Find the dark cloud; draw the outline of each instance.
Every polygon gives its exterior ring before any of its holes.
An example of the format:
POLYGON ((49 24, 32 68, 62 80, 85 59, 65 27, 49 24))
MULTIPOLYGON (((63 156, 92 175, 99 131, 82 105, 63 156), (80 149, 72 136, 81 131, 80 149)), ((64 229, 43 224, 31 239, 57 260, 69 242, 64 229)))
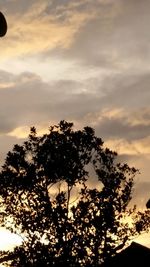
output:
MULTIPOLYGON (((64 118, 78 115, 78 117, 82 114, 86 114, 88 106, 91 102, 90 96, 85 94, 80 93, 79 90, 82 86, 80 83, 71 81, 60 81, 53 84, 49 84, 42 81, 39 77, 34 74, 30 73, 23 73, 20 75, 14 75, 12 82, 13 82, 12 86, 0 90, 0 112, 1 120, 0 129, 1 133, 6 132, 6 133, 12 130, 20 125, 30 125, 33 123, 39 123, 46 120, 47 121, 51 119, 51 118, 60 120, 60 119, 64 118)), ((1 78, 3 75, 3 83, 7 83, 7 76, 9 79, 9 74, 1 72, 1 78)))
POLYGON ((62 80, 51 83, 52 82, 46 83, 38 76, 32 73, 27 72, 19 75, 13 75, 5 72, 1 72, 1 83, 4 84, 9 80, 14 84, 10 87, 0 90, 0 111, 1 121, 0 128, 1 132, 8 132, 21 124, 26 125, 30 125, 33 123, 46 121, 52 118, 56 120, 64 119, 79 120, 82 124, 95 122, 97 132, 100 133, 103 138, 110 138, 114 137, 119 138, 125 138, 129 140, 134 140, 148 136, 150 127, 149 121, 150 119, 150 113, 149 109, 143 109, 143 103, 148 106, 150 95, 149 85, 150 79, 149 75, 134 77, 134 82, 130 82, 130 77, 114 78, 114 77, 104 80, 98 89, 98 81, 96 78, 95 86, 91 90, 87 80, 81 82, 69 80, 62 80), (112 109, 114 108, 121 108, 127 112, 117 117, 108 117, 103 114, 105 109, 112 109), (133 119, 139 114, 141 120, 138 125, 132 125, 129 118, 133 119), (95 116, 102 116, 101 121, 95 116), (145 119, 147 122, 145 125, 145 119))
MULTIPOLYGON (((91 100, 91 105, 89 105, 89 114, 92 109, 91 107, 93 106, 93 113, 85 119, 91 123, 93 120, 97 131, 97 133, 107 140, 107 139, 112 138, 123 138, 129 140, 129 141, 144 138, 148 136, 150 132, 150 108, 149 110, 150 92, 149 88, 150 80, 150 74, 145 74, 143 75, 122 75, 118 75, 110 77, 104 80, 99 89, 94 94, 90 96, 91 100), (106 108, 106 113, 116 108, 120 109, 120 114, 113 117, 109 117, 103 113, 106 108), (102 91, 104 95, 100 97, 102 91)), ((83 100, 79 99, 79 103, 83 100)))
POLYGON ((103 86, 107 93, 107 99, 108 103, 122 107, 131 108, 135 108, 135 107, 139 108, 149 106, 150 94, 149 86, 150 82, 150 74, 146 72, 146 73, 131 74, 129 73, 124 74, 124 73, 110 77, 108 77, 103 86))
POLYGON ((49 3, 45 11, 49 14, 58 15, 59 18, 63 18, 62 20, 62 22, 64 18, 65 20, 73 14, 73 12, 85 13, 85 12, 90 10, 91 12, 97 8, 104 7, 102 6, 107 5, 102 0, 101 4, 99 1, 95 0, 92 2, 88 0, 78 0, 74 1, 66 0, 51 0, 53 1, 49 1, 49 3))
POLYGON ((1 0, 1 10, 4 10, 6 14, 12 14, 12 15, 17 13, 21 15, 27 12, 32 8, 32 4, 36 3, 35 2, 34 0, 25 0, 27 1, 19 0, 20 1, 16 0, 12 1, 6 0, 8 1, 4 0, 1 0))
POLYGON ((133 126, 124 121, 124 118, 114 119, 110 119, 104 118, 104 119, 96 128, 97 134, 101 134, 100 135, 107 140, 110 138, 123 138, 129 141, 136 140, 147 137, 149 135, 150 129, 150 124, 148 125, 137 125, 133 126))
MULTIPOLYGON (((94 10, 97 12, 94 18, 88 20, 80 29, 76 34, 73 42, 70 48, 61 50, 59 47, 50 51, 46 50, 46 56, 50 55, 62 57, 63 61, 67 58, 76 60, 81 64, 91 67, 100 67, 117 70, 125 69, 141 69, 149 64, 150 56, 149 41, 150 43, 149 21, 150 23, 149 12, 150 4, 147 0, 141 1, 137 1, 135 5, 135 0, 129 0, 125 1, 108 1, 107 4, 101 1, 84 1, 84 4, 81 0, 77 10, 80 10, 83 5, 83 11, 90 10, 90 11, 94 10)), ((68 4, 68 0, 61 4, 65 8, 68 4)), ((56 4, 54 0, 53 5, 56 6, 60 1, 56 4)))

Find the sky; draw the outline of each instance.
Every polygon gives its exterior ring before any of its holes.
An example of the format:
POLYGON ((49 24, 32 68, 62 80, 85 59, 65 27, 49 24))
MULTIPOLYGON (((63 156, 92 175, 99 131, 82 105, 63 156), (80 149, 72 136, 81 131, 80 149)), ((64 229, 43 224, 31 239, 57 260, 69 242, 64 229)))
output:
MULTIPOLYGON (((56 124, 63 119, 74 122, 76 128, 82 128, 87 125, 92 127, 96 130, 96 134, 103 139, 108 147, 118 152, 121 160, 139 169, 140 173, 136 179, 133 201, 143 208, 150 195, 150 179, 149 175, 150 147, 150 56, 150 33, 149 29, 150 21, 149 11, 150 7, 150 0, 144 0, 25 0, 0 0, 0 10, 5 14, 8 25, 8 31, 6 36, 0 39, 0 158, 2 162, 14 143, 21 143, 28 135, 31 126, 36 126, 40 133, 44 133, 50 125, 56 124)), ((146 243, 150 242, 146 237, 146 243)))

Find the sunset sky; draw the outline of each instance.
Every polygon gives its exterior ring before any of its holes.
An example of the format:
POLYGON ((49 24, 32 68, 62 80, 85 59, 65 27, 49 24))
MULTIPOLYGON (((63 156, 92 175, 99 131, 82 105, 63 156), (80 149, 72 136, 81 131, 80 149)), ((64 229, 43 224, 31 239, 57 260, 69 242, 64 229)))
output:
MULTIPOLYGON (((76 128, 81 128, 88 125, 94 127, 97 135, 101 137, 109 147, 116 150, 119 154, 121 160, 139 169, 141 173, 136 179, 136 184, 133 201, 143 208, 150 195, 150 64, 150 0, 144 0, 12 0, 0 0, 0 10, 5 14, 8 24, 8 31, 6 36, 0 39, 0 155, 1 163, 10 149, 13 144, 22 142, 27 137, 30 127, 34 125, 42 133, 47 130, 49 126, 63 119, 74 122, 76 128)), ((150 240, 145 237, 145 242, 150 245, 150 240)))

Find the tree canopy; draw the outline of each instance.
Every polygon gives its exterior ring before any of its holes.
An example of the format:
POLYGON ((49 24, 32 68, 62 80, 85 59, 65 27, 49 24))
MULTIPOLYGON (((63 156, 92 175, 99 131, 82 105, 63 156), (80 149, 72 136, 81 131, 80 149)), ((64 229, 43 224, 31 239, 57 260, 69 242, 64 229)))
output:
POLYGON ((20 267, 33 266, 60 266, 60 264, 65 264, 65 266, 98 266, 112 256, 116 254, 119 249, 123 248, 128 240, 132 237, 140 233, 149 229, 150 221, 149 210, 142 211, 136 211, 135 207, 129 207, 129 203, 131 199, 134 185, 134 178, 137 172, 134 167, 130 167, 125 163, 120 163, 116 153, 105 147, 102 140, 96 136, 94 130, 90 127, 86 127, 82 130, 74 130, 73 124, 65 121, 61 121, 58 125, 51 126, 48 133, 42 136, 38 136, 34 127, 32 127, 28 138, 22 145, 15 145, 12 151, 8 153, 4 164, 1 169, 0 175, 1 215, 1 225, 6 227, 15 233, 19 233, 23 237, 23 242, 21 246, 16 248, 13 254, 12 266, 20 267), (94 179, 95 188, 90 187, 89 182, 94 179), (74 189, 78 189, 78 193, 74 200, 74 189))

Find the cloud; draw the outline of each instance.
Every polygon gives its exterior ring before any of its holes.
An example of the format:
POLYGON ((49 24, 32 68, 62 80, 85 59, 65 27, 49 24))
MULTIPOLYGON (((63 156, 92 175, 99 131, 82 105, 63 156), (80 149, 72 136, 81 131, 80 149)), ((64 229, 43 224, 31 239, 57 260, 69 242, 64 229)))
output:
POLYGON ((74 40, 75 35, 84 24, 94 16, 94 12, 89 12, 83 9, 79 12, 74 6, 78 6, 69 4, 70 2, 67 3, 67 6, 56 4, 52 7, 54 1, 39 1, 37 2, 33 1, 27 2, 21 6, 20 2, 17 9, 15 9, 14 4, 16 5, 17 3, 10 3, 13 9, 8 11, 7 19, 9 27, 8 28, 8 32, 6 38, 3 39, 3 43, 1 43, 1 57, 4 58, 20 56, 32 55, 59 47, 65 49, 71 45, 74 40), (57 13, 58 9, 61 15, 63 11, 63 19, 60 19, 57 13), (52 12, 52 9, 55 9, 55 12, 52 12))
POLYGON ((55 82, 51 82, 47 83, 42 80, 40 76, 33 74, 35 73, 25 72, 18 75, 13 75, 10 73, 2 71, 0 74, 1 78, 0 87, 3 87, 4 84, 7 84, 7 88, 0 89, 0 117, 1 115, 0 132, 8 134, 7 133, 12 131, 16 128, 26 126, 33 124, 40 124, 46 121, 47 122, 59 120, 63 118, 68 119, 76 119, 83 115, 87 113, 89 104, 93 104, 91 106, 92 111, 94 107, 95 94, 91 93, 89 88, 86 92, 85 83, 69 80, 62 80, 55 82), (11 84, 7 83, 11 79, 11 84))
POLYGON ((150 155, 150 136, 147 137, 139 140, 136 140, 128 142, 127 140, 123 139, 115 139, 111 140, 111 139, 106 141, 105 145, 109 147, 114 150, 116 150, 119 154, 120 155, 124 154, 129 155, 138 155, 140 154, 144 156, 145 155, 150 155))
MULTIPOLYGON (((91 122, 96 129, 97 133, 97 134, 101 134, 106 140, 110 138, 113 139, 117 139, 119 142, 119 139, 125 138, 128 142, 136 140, 143 138, 145 138, 149 135, 150 123, 144 118, 139 121, 138 122, 136 117, 134 117, 134 112, 139 113, 139 117, 141 116, 142 110, 143 109, 135 109, 136 111, 129 110, 131 111, 127 112, 121 117, 121 113, 119 117, 113 117, 111 118, 104 115, 103 114, 103 110, 98 113, 92 115, 91 122)), ((147 116, 150 116, 150 111, 148 111, 147 116)))
POLYGON ((132 0, 123 1, 103 0, 87 1, 80 0, 74 1, 64 0, 46 1, 48 0, 30 1, 16 0, 3 3, 5 13, 8 20, 9 28, 7 36, 0 42, 1 64, 11 72, 0 71, 0 130, 1 136, 6 135, 13 138, 25 138, 30 126, 34 125, 38 126, 40 131, 45 130, 49 124, 57 122, 61 119, 72 120, 79 127, 90 125, 96 129, 96 133, 113 146, 122 154, 126 154, 128 158, 134 159, 138 155, 147 157, 149 146, 150 112, 149 106, 150 96, 149 83, 150 85, 149 64, 150 55, 149 44, 150 39, 149 30, 149 11, 150 4, 145 0, 141 2, 132 0), (7 66, 3 63, 7 61, 7 66))
POLYGON ((63 1, 58 0, 52 1, 43 0, 35 1, 16 1, 3 2, 3 7, 7 17, 9 26, 9 30, 7 35, 1 43, 1 57, 9 58, 12 56, 23 56, 36 54, 37 58, 41 52, 42 57, 49 56, 62 57, 62 60, 75 60, 82 64, 92 67, 101 67, 118 71, 123 70, 140 70, 147 69, 149 65, 150 54, 149 45, 150 38, 148 24, 149 26, 149 15, 148 11, 150 6, 149 2, 145 0, 141 1, 136 1, 136 7, 134 0, 126 0, 126 2, 121 0, 116 1, 112 0, 96 0, 94 1, 84 0, 71 1, 67 0, 63 1))
MULTIPOLYGON (((6 36, 0 40, 1 69, 0 74, 0 142, 1 146, 0 161, 3 161, 7 153, 15 143, 20 143, 27 138, 30 126, 36 126, 39 134, 47 132, 48 127, 64 119, 75 122, 75 128, 81 128, 87 125, 94 127, 97 135, 103 138, 107 146, 117 151, 121 161, 140 169, 141 174, 136 179, 133 203, 138 203, 140 207, 144 207, 149 195, 150 188, 149 177, 150 143, 150 91, 149 87, 150 81, 149 67, 150 55, 150 50, 149 46, 150 40, 149 26, 150 22, 149 12, 150 8, 150 2, 146 0, 93 0, 78 0, 74 1, 66 0, 7 0, 1 0, 1 7, 8 21, 8 31, 6 36)), ((89 185, 97 186, 97 182, 92 178, 89 185)))
POLYGON ((138 204, 138 207, 145 209, 146 208, 146 204, 150 197, 149 193, 150 191, 150 182, 145 182, 139 181, 141 182, 136 182, 135 187, 133 194, 133 198, 131 204, 138 204))
POLYGON ((70 80, 61 80, 50 82, 44 82, 40 76, 29 72, 25 72, 18 75, 13 75, 10 73, 2 71, 1 73, 0 89, 0 98, 1 124, 0 131, 3 132, 3 129, 7 133, 13 131, 15 128, 30 125, 33 123, 39 123, 51 120, 69 119, 77 121, 78 119, 82 124, 89 124, 95 127, 98 134, 100 134, 103 138, 108 139, 116 138, 130 140, 134 140, 144 138, 149 135, 150 119, 150 110, 148 106, 150 95, 148 84, 149 84, 149 76, 143 75, 134 78, 134 82, 129 83, 130 75, 127 80, 123 77, 118 80, 117 76, 112 78, 112 83, 110 78, 101 81, 101 78, 94 78, 90 81, 86 79, 82 81, 70 80), (141 91, 142 82, 143 84, 143 90, 141 91), (122 82, 122 88, 119 87, 122 82), (98 83, 100 83, 100 87, 98 87, 98 83))
MULTIPOLYGON (((148 11, 150 6, 149 2, 145 0, 141 2, 137 1, 135 6, 135 0, 120 1, 95 1, 84 1, 86 4, 81 1, 77 1, 81 9, 83 4, 83 10, 89 10, 94 12, 94 17, 86 21, 78 31, 76 32, 74 40, 66 50, 55 47, 54 50, 46 51, 45 57, 57 56, 62 57, 62 61, 68 58, 71 60, 76 60, 80 64, 86 65, 90 68, 103 68, 118 72, 124 71, 139 72, 149 69, 150 50, 149 45, 150 38, 149 31, 149 15, 148 11)), ((63 3, 65 7, 67 6, 63 3)))

